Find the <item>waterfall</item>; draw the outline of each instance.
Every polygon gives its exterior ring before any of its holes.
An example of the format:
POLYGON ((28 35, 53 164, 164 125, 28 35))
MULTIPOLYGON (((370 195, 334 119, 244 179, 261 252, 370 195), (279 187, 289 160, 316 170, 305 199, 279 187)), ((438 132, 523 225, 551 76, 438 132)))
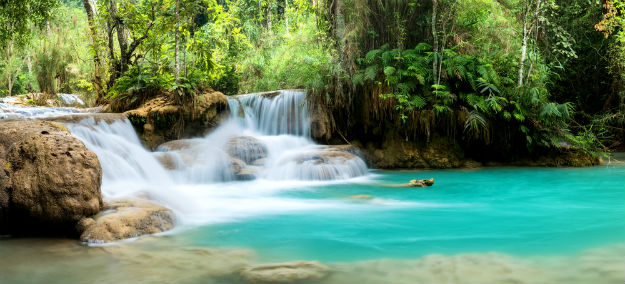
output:
POLYGON ((285 90, 276 92, 239 95, 228 99, 231 111, 231 115, 233 119, 241 119, 240 123, 246 128, 255 130, 265 135, 277 135, 288 134, 308 137, 310 134, 310 117, 305 104, 306 92, 299 90, 285 90))
POLYGON ((365 175, 368 170, 363 160, 358 156, 335 147, 316 145, 310 138, 310 116, 306 103, 306 92, 298 90, 286 90, 274 92, 241 95, 229 98, 230 118, 215 131, 202 139, 192 139, 179 143, 160 147, 161 159, 165 159, 177 174, 177 180, 184 182, 214 182, 247 179, 288 180, 340 180, 365 175))
POLYGON ((329 202, 306 201, 272 196, 275 191, 298 189, 321 183, 336 182, 366 175, 368 170, 363 160, 351 151, 340 147, 317 145, 310 138, 310 117, 306 103, 305 91, 289 90, 269 93, 250 94, 235 96, 228 99, 232 115, 208 135, 201 137, 171 141, 161 145, 153 153, 144 147, 129 120, 122 114, 84 113, 82 109, 69 108, 25 107, 0 104, 0 114, 10 118, 54 120, 65 124, 73 135, 80 140, 97 155, 103 170, 102 194, 106 198, 143 197, 156 201, 174 210, 184 223, 213 223, 265 212, 277 212, 342 205, 329 202))

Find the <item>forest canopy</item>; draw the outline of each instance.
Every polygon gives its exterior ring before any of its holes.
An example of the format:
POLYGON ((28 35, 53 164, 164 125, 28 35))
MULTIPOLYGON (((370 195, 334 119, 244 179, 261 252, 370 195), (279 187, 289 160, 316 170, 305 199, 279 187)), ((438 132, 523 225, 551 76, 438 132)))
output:
POLYGON ((30 93, 84 93, 95 104, 115 103, 121 112, 163 92, 172 93, 178 100, 186 100, 205 89, 215 89, 228 95, 291 88, 308 89, 313 103, 323 105, 332 118, 334 130, 351 139, 358 139, 371 134, 397 132, 408 139, 429 141, 433 136, 446 136, 467 147, 501 153, 512 151, 524 153, 552 147, 573 146, 591 152, 624 147, 625 77, 625 2, 621 0, 594 1, 580 0, 557 1, 553 0, 335 0, 331 1, 283 0, 6 0, 0 2, 0 50, 0 96, 30 93))

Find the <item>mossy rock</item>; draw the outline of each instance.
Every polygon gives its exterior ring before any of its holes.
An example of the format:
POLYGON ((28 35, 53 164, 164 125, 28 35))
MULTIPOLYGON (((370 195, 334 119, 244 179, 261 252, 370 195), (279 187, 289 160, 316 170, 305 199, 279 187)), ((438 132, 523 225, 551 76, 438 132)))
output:
POLYGON ((154 149, 159 145, 168 141, 205 135, 209 131, 218 125, 221 120, 228 115, 229 111, 228 102, 226 96, 219 92, 212 91, 197 95, 194 99, 183 105, 177 104, 172 95, 164 93, 147 101, 137 108, 126 112, 125 113, 137 131, 141 139, 148 148, 154 149))

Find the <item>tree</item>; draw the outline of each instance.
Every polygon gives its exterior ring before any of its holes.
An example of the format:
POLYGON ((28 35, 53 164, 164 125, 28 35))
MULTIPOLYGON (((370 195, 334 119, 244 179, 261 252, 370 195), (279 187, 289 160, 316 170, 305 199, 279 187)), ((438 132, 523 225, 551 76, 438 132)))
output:
POLYGON ((22 65, 22 59, 17 57, 16 50, 19 51, 28 43, 31 37, 31 26, 36 25, 43 26, 49 17, 52 10, 58 4, 57 0, 6 0, 0 2, 0 48, 3 52, 5 62, 3 71, 4 77, 7 80, 8 94, 11 95, 13 87, 21 69, 22 65))
POLYGON ((0 2, 0 46, 4 48, 8 46, 10 42, 18 47, 23 47, 28 41, 30 37, 30 29, 33 24, 42 26, 50 16, 52 9, 58 5, 58 0, 5 0, 0 2))
MULTIPOLYGON (((522 44, 520 54, 519 66, 518 71, 518 79, 517 86, 519 87, 523 86, 524 80, 525 63, 527 54, 528 40, 530 36, 534 33, 538 34, 539 24, 539 15, 541 4, 541 0, 528 0, 523 0, 522 5, 523 22, 522 39, 522 44), (534 6, 534 1, 535 1, 535 8, 533 17, 530 16, 531 10, 534 6)), ((531 64, 530 69, 527 75, 529 76, 531 72, 531 64)))
POLYGON ((83 6, 86 12, 87 16, 90 33, 91 41, 92 41, 91 48, 93 55, 95 68, 94 71, 94 82, 96 94, 96 102, 101 103, 103 99, 104 93, 103 95, 102 75, 103 73, 98 41, 98 30, 96 24, 96 20, 94 14, 95 11, 92 6, 90 0, 83 0, 83 6))

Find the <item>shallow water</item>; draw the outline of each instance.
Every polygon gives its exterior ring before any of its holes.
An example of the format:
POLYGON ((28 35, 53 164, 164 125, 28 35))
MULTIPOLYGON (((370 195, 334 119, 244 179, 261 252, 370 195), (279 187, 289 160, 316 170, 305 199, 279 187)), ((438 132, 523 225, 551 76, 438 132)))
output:
POLYGON ((186 190, 204 190, 209 196, 222 197, 230 191, 229 200, 217 198, 214 212, 230 211, 231 216, 200 225, 190 222, 163 236, 146 238, 105 247, 87 247, 73 241, 21 239, 0 240, 0 282, 130 282, 238 282, 238 271, 248 264, 295 260, 319 260, 329 265, 334 272, 318 282, 339 283, 365 282, 369 283, 466 282, 495 283, 622 283, 625 278, 625 185, 625 167, 599 167, 577 169, 499 168, 473 170, 419 171, 406 172, 376 171, 369 178, 339 183, 285 183, 269 188, 270 182, 227 183, 214 187, 195 187, 186 190), (435 186, 423 189, 386 187, 382 184, 401 183, 413 178, 436 178, 435 186), (374 196, 372 200, 349 200, 348 196, 362 194, 374 196), (237 190, 252 197, 237 199, 237 190))

